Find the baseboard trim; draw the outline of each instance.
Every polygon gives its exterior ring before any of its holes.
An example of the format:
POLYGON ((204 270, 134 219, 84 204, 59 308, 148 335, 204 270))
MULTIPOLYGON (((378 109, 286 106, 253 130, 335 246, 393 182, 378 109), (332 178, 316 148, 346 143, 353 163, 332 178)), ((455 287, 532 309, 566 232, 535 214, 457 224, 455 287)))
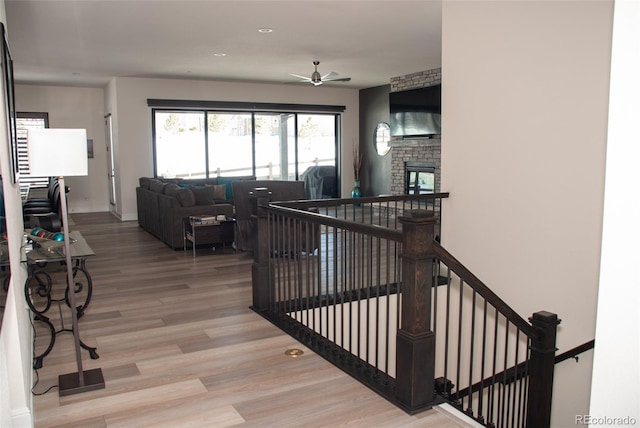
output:
POLYGON ((485 427, 463 413, 459 411, 449 404, 447 403, 443 403, 432 408, 436 410, 447 415, 458 423, 462 424, 464 427, 473 428, 485 428, 485 427))

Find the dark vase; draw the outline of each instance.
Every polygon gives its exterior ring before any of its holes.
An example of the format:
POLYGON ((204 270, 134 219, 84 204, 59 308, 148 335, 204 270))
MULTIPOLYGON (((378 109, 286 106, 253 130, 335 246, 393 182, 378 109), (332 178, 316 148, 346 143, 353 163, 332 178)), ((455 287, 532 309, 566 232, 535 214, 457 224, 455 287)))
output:
POLYGON ((351 197, 354 198, 358 198, 362 196, 361 190, 360 187, 360 182, 359 180, 355 180, 353 190, 352 188, 351 197))

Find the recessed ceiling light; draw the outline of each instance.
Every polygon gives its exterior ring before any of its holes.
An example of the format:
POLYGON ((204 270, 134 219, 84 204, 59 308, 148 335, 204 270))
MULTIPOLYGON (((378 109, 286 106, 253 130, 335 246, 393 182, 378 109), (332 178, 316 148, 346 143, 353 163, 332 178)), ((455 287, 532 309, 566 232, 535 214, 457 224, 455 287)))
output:
POLYGON ((273 32, 273 29, 269 28, 262 28, 258 29, 258 32, 263 33, 269 33, 273 32))
POLYGON ((214 53, 213 55, 217 57, 225 57, 226 55, 226 53, 214 53))

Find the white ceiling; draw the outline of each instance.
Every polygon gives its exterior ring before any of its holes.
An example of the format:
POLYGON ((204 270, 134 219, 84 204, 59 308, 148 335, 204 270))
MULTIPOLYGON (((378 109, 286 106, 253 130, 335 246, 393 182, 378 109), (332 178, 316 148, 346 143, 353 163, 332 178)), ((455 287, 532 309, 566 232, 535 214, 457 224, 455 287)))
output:
POLYGON ((87 86, 104 86, 113 76, 293 83, 300 81, 288 73, 311 76, 314 60, 320 61, 319 72, 323 75, 332 71, 351 78, 351 82, 333 82, 322 85, 360 89, 388 84, 391 78, 441 66, 441 0, 387 1, 344 0, 251 1, 185 0, 5 0, 8 38, 14 62, 14 74, 17 83, 87 86), (259 33, 260 28, 272 28, 272 33, 259 33), (224 52, 224 57, 214 56, 224 52))

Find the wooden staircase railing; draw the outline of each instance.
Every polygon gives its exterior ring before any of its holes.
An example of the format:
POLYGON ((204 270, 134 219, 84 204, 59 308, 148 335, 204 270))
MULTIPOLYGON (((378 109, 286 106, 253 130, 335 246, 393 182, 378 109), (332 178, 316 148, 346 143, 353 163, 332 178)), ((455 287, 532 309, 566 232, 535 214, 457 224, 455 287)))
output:
POLYGON ((255 219, 258 224, 253 268, 253 309, 321 355, 408 412, 417 413, 445 400, 486 426, 516 427, 549 427, 558 316, 544 311, 534 313, 528 323, 436 241, 443 194, 426 196, 426 209, 379 209, 385 198, 371 198, 291 202, 270 204, 268 189, 255 189, 254 194, 255 219), (362 224, 365 211, 372 221, 362 224))

